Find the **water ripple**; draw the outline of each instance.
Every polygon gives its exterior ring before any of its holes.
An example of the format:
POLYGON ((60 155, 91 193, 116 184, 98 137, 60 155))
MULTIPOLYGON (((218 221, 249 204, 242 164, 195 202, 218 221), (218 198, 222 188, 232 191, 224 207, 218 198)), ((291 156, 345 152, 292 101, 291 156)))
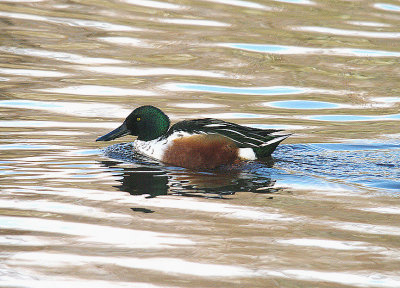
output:
POLYGON ((44 70, 26 69, 20 69, 4 68, 0 68, 0 74, 13 75, 23 76, 34 77, 64 77, 70 75, 67 73, 61 72, 48 70, 44 70))
POLYGON ((240 7, 257 9, 270 11, 272 8, 255 2, 240 0, 206 0, 206 1, 228 5, 236 6, 240 7))
POLYGON ((178 10, 185 8, 184 6, 179 5, 166 2, 162 2, 150 0, 118 0, 120 1, 129 4, 137 6, 141 6, 159 9, 178 10))
POLYGON ((350 285, 360 287, 371 287, 394 288, 399 287, 400 279, 394 275, 388 274, 376 273, 366 274, 361 271, 347 272, 316 271, 312 270, 290 269, 286 269, 281 272, 287 277, 294 278, 299 280, 312 281, 320 281, 340 284, 343 285, 350 285))
POLYGON ((147 96, 153 96, 156 94, 147 90, 133 89, 113 87, 109 86, 91 85, 80 85, 78 86, 72 86, 60 88, 51 88, 37 89, 37 91, 52 93, 68 94, 79 95, 87 95, 108 96, 128 96, 132 95, 147 96))
POLYGON ((364 21, 347 21, 346 23, 353 25, 361 26, 374 27, 391 27, 392 25, 385 23, 378 22, 364 21))
POLYGON ((400 99, 397 86, 399 49, 398 1, 340 1, 330 5, 327 1, 305 0, 147 0, 83 1, 0 0, 1 37, 0 98, 0 183, 0 279, 0 287, 126 287, 151 288, 172 287, 310 287, 400 287, 400 278, 397 269, 400 259, 399 193, 400 189, 400 99), (277 148, 272 159, 246 162, 214 171, 192 171, 137 157, 133 153, 130 135, 111 144, 95 142, 96 137, 121 125, 121 119, 131 112, 132 106, 155 105, 167 110, 172 119, 211 117, 236 120, 243 125, 261 128, 293 129, 294 135, 277 148), (334 141, 338 143, 294 144, 309 141, 319 142, 334 141), (359 137, 377 140, 347 141, 359 137), (303 27, 305 32, 291 30, 303 27))
MULTIPOLYGON (((283 222, 298 221, 300 217, 290 215, 282 213, 279 209, 268 207, 259 208, 242 206, 225 203, 207 202, 201 202, 189 199, 150 198, 146 200, 146 207, 159 207, 186 210, 210 213, 213 215, 217 214, 221 217, 234 219, 264 221, 278 221, 283 222)), ((139 205, 143 205, 143 200, 144 196, 140 197, 137 197, 130 199, 130 203, 135 203, 139 205)))
POLYGON ((41 49, 12 47, 0 46, 0 51, 8 53, 27 56, 51 59, 61 61, 74 63, 79 64, 112 64, 121 63, 124 61, 114 59, 106 58, 98 58, 85 56, 64 52, 50 51, 41 49))
MULTIPOLYGON (((124 109, 118 105, 113 104, 91 103, 66 102, 58 101, 53 102, 49 101, 20 100, 0 100, 0 107, 22 109, 31 109, 49 111, 55 113, 77 116, 86 117, 118 118, 122 115, 128 115, 132 110, 124 109)), ((33 125, 38 125, 38 127, 46 127, 46 123, 51 123, 47 121, 25 121, 25 128, 33 125)), ((22 126, 8 126, 11 124, 19 121, 12 121, 5 121, 2 123, 8 127, 24 127, 23 123, 24 121, 20 121, 22 126), (5 124, 8 122, 9 125, 5 124)), ((60 122, 54 127, 62 127, 64 123, 60 122)))
POLYGON ((312 89, 308 88, 285 86, 256 87, 236 87, 213 85, 198 84, 184 83, 169 83, 161 85, 161 87, 168 90, 177 91, 195 91, 215 93, 241 94, 248 95, 276 95, 299 94, 308 93, 312 91, 312 89))
POLYGON ((156 232, 133 229, 113 227, 109 226, 64 221, 44 219, 29 217, 24 217, 2 216, 0 222, 2 229, 21 230, 27 230, 29 226, 29 231, 52 233, 58 233, 63 235, 80 236, 77 241, 84 243, 86 242, 99 243, 122 247, 137 248, 175 248, 179 245, 190 245, 194 243, 185 237, 180 236, 177 234, 156 232), (102 235, 102 237, 97 236, 102 235))
POLYGON ((123 45, 139 47, 152 47, 152 45, 144 40, 142 39, 135 38, 131 37, 108 36, 109 37, 100 37, 96 39, 98 39, 109 43, 123 45))
POLYGON ((245 113, 238 113, 240 112, 236 113, 212 113, 196 115, 191 115, 194 117, 216 118, 219 119, 248 119, 267 118, 272 118, 274 117, 266 114, 245 113))
MULTIPOLYGON (((336 180, 337 183, 343 183, 349 185, 353 185, 385 191, 393 193, 399 191, 399 183, 395 181, 399 178, 400 146, 398 142, 390 143, 376 143, 369 141, 353 141, 349 143, 328 143, 300 145, 280 145, 276 151, 275 155, 281 162, 277 164, 286 171, 293 171, 291 175, 296 176, 295 170, 305 176, 302 177, 298 177, 296 184, 304 180, 306 175, 336 180)), ((313 183, 311 180, 307 183, 313 183)), ((314 184, 313 190, 316 189, 314 184)))
POLYGON ((350 105, 346 106, 346 105, 320 101, 297 100, 289 100, 287 101, 283 101, 267 102, 263 103, 262 102, 263 106, 267 106, 276 108, 293 109, 309 109, 313 110, 318 109, 331 109, 346 108, 344 107, 350 108, 354 108, 354 106, 350 105))
POLYGON ((342 122, 346 122, 367 121, 383 121, 396 120, 396 121, 400 120, 400 114, 391 114, 387 115, 322 115, 304 116, 303 118, 311 120, 325 121, 342 122))
POLYGON ((140 29, 128 26, 109 23, 102 21, 98 21, 82 19, 63 18, 46 16, 41 16, 30 14, 16 13, 0 11, 0 16, 18 19, 47 22, 51 23, 66 24, 70 26, 101 29, 107 31, 139 31, 140 29))
POLYGON ((209 20, 201 19, 178 19, 168 18, 164 18, 162 19, 158 19, 156 20, 162 23, 167 23, 171 24, 184 25, 205 26, 216 27, 226 27, 231 26, 231 24, 225 23, 218 21, 209 20))
POLYGON ((73 148, 68 146, 54 145, 45 145, 31 144, 25 143, 23 144, 0 144, 0 150, 4 150, 8 151, 13 150, 64 150, 71 149, 73 148))
POLYGON ((292 29, 296 31, 314 32, 319 33, 327 34, 331 34, 343 36, 357 37, 378 38, 392 39, 396 39, 400 38, 400 33, 398 32, 381 32, 369 31, 351 30, 332 28, 316 26, 302 26, 300 27, 293 27, 292 29))
MULTIPOLYGON (((86 279, 81 279, 71 278, 64 276, 55 277, 51 277, 51 280, 47 279, 48 275, 42 275, 36 271, 32 273, 32 279, 27 280, 27 279, 22 280, 20 279, 4 279, 1 283, 3 287, 19 287, 42 288, 52 288, 56 287, 61 288, 78 287, 76 288, 83 287, 110 288, 133 288, 131 287, 140 288, 173 288, 177 286, 166 286, 164 285, 160 286, 152 284, 131 281, 127 282, 117 281, 106 281, 86 279), (37 280, 40 274, 40 280, 37 280)), ((15 273, 13 270, 11 273, 15 273)))
POLYGON ((340 56, 346 56, 369 57, 400 57, 400 52, 384 51, 380 50, 345 48, 315 48, 292 46, 279 45, 267 44, 257 44, 235 43, 221 43, 220 46, 244 50, 248 51, 264 53, 273 54, 302 54, 340 56))
POLYGON ((376 3, 372 6, 378 9, 389 11, 398 12, 400 12, 400 6, 398 5, 383 3, 376 3))
POLYGON ((330 223, 325 223, 333 227, 340 229, 363 233, 366 234, 389 235, 396 236, 400 236, 400 227, 396 226, 382 225, 371 224, 367 223, 349 222, 328 222, 330 223))
POLYGON ((153 270, 168 274, 176 274, 193 275, 199 277, 248 277, 257 275, 257 272, 240 266, 214 264, 210 263, 200 263, 174 258, 166 258, 148 257, 144 258, 126 257, 111 257, 76 255, 64 253, 38 252, 19 253, 11 258, 8 262, 22 265, 31 262, 31 265, 40 266, 62 267, 67 264, 79 266, 89 263, 113 264, 123 267, 137 269, 153 270), (46 263, 43 263, 42 259, 46 259, 46 263))
POLYGON ((189 76, 210 77, 214 77, 218 78, 225 77, 225 73, 221 72, 201 70, 185 69, 164 68, 134 67, 109 66, 105 66, 91 67, 85 66, 79 68, 85 70, 99 73, 119 75, 132 76, 143 76, 166 75, 174 75, 189 76))
POLYGON ((96 207, 85 206, 81 204, 76 206, 76 203, 67 203, 44 200, 37 200, 39 199, 31 200, 27 200, 21 201, 13 199, 9 199, 5 200, 0 199, 0 209, 10 209, 27 210, 24 212, 28 212, 29 210, 38 211, 57 214, 64 214, 80 216, 85 217, 91 217, 100 219, 109 217, 114 218, 125 219, 129 218, 129 215, 118 213, 112 213, 104 211, 100 208, 96 207))
POLYGON ((176 107, 179 107, 193 109, 205 109, 221 107, 225 107, 225 105, 216 104, 208 103, 177 103, 173 104, 169 104, 176 107))
POLYGON ((308 0, 275 0, 273 1, 288 3, 294 4, 309 5, 315 5, 315 2, 308 0))
MULTIPOLYGON (((120 123, 90 122, 71 122, 49 121, 45 121, 23 120, 5 120, 0 122, 1 127, 22 128, 79 128, 83 129, 84 128, 108 128, 113 129, 120 123)), ((49 131, 42 131, 43 135, 47 135, 45 134, 49 131)), ((115 118, 120 118, 120 113, 119 116, 115 115, 115 118)), ((106 117, 103 113, 101 117, 106 117)))
POLYGON ((399 277, 389 274, 378 273, 368 274, 362 271, 343 272, 339 271, 336 272, 294 269, 282 269, 277 268, 269 270, 265 269, 251 269, 239 266, 205 263, 200 263, 174 258, 148 257, 144 258, 130 257, 110 257, 87 255, 82 255, 70 254, 58 252, 21 252, 7 259, 6 264, 14 266, 23 266, 27 265, 46 268, 49 267, 56 267, 61 268, 67 266, 76 266, 81 267, 88 264, 107 265, 115 265, 126 268, 135 269, 142 269, 159 272, 167 274, 190 275, 198 277, 226 277, 233 278, 256 277, 268 278, 272 277, 277 278, 288 278, 307 281, 320 281, 346 285, 353 285, 359 287, 376 287, 397 288, 400 281, 399 277), (42 259, 47 259, 44 263, 42 259))
POLYGON ((371 247, 370 243, 359 241, 344 241, 325 239, 318 239, 294 238, 292 239, 283 239, 277 240, 277 243, 284 244, 299 246, 306 246, 326 249, 341 250, 353 250, 370 251, 372 250, 377 251, 381 251, 385 249, 378 247, 371 247))

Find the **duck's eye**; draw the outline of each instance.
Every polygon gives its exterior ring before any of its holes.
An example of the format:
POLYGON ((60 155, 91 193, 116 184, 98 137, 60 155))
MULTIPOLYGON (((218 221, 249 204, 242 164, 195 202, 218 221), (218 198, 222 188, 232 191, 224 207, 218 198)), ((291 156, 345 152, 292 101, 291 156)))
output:
POLYGON ((139 121, 142 119, 139 117, 138 116, 136 120, 139 121))

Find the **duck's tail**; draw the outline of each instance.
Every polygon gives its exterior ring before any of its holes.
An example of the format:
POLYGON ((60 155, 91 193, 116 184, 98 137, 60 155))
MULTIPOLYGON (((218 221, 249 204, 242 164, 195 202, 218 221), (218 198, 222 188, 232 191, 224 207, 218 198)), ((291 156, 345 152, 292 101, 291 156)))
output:
POLYGON ((253 149, 258 159, 267 157, 271 155, 279 144, 284 140, 293 134, 277 135, 271 135, 271 134, 268 136, 273 136, 274 138, 262 144, 258 147, 254 148, 253 149))

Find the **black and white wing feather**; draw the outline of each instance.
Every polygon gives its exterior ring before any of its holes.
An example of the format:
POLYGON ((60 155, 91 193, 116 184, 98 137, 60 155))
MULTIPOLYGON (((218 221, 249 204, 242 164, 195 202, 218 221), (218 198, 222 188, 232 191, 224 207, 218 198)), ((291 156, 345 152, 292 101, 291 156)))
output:
POLYGON ((261 129, 238 125, 238 124, 228 122, 221 120, 209 118, 204 119, 188 120, 179 122, 172 126, 168 132, 168 135, 180 131, 192 134, 217 134, 225 136, 235 142, 239 148, 253 148, 258 157, 264 157, 269 155, 273 152, 280 142, 287 138, 291 134, 281 135, 275 134, 283 130, 269 129, 261 129))

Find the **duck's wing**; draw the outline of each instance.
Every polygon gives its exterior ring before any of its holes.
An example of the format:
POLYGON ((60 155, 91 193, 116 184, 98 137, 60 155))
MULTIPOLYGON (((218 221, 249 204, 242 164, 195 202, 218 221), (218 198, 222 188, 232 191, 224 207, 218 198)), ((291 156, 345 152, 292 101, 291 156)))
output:
POLYGON ((273 152, 280 142, 290 136, 290 134, 281 135, 275 134, 283 130, 271 129, 261 129, 238 125, 238 124, 228 122, 221 120, 210 118, 203 119, 187 120, 176 123, 171 127, 168 133, 169 134, 180 131, 192 134, 220 134, 230 139, 237 144, 239 148, 253 148, 258 157, 264 157, 269 155, 273 152))

